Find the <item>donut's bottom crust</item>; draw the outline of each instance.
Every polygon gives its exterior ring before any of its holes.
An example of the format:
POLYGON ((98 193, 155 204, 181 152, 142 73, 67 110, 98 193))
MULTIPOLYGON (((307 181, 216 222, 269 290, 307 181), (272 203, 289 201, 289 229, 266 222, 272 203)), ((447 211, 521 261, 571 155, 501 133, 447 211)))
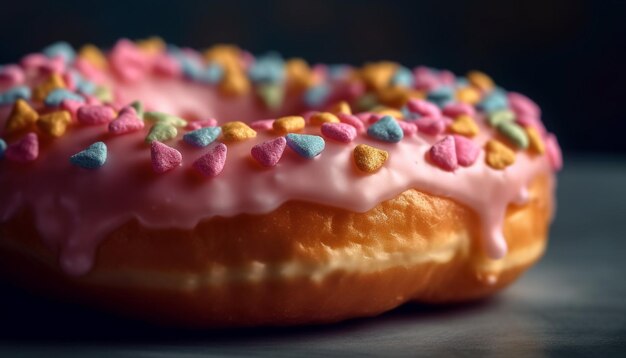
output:
POLYGON ((553 202, 552 176, 538 176, 529 188, 530 200, 522 206, 510 205, 507 211, 503 230, 510 250, 504 259, 496 260, 487 259, 482 249, 478 217, 474 212, 452 200, 410 190, 361 214, 322 205, 292 201, 265 215, 241 215, 231 218, 215 218, 203 221, 192 231, 146 229, 136 222, 128 222, 104 240, 97 251, 95 266, 91 272, 81 277, 71 277, 62 273, 57 262, 57 254, 45 247, 34 227, 32 215, 27 211, 0 225, 0 265, 3 271, 27 287, 135 317, 165 324, 202 327, 310 324, 333 322, 350 318, 377 315, 412 300, 428 303, 460 302, 488 296, 508 285, 540 258, 545 249, 553 202))

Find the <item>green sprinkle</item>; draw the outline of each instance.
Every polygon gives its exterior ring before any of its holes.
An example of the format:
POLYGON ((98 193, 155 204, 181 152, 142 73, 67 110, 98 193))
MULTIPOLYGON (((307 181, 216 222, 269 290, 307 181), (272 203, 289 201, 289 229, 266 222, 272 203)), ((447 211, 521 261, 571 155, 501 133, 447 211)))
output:
POLYGON ((96 98, 102 102, 113 102, 113 96, 112 92, 110 88, 105 86, 97 86, 95 89, 93 94, 95 98, 96 98))
POLYGON ((367 111, 379 105, 378 101, 374 93, 367 93, 357 99, 356 106, 358 110, 363 111, 367 111))
POLYGON ((144 112, 144 120, 159 124, 165 124, 176 127, 184 127, 187 125, 187 121, 179 117, 172 115, 160 112, 144 112))
POLYGON ((156 141, 163 142, 175 138, 177 135, 177 129, 172 125, 165 123, 159 122, 152 126, 150 131, 145 140, 147 143, 151 143, 156 140, 156 141))
POLYGON ((268 109, 275 110, 279 109, 282 105, 284 98, 284 86, 281 84, 259 84, 256 89, 258 95, 261 99, 268 109))
POLYGON ((512 122, 516 119, 515 115, 512 111, 504 109, 505 110, 498 110, 490 113, 487 119, 488 124, 493 127, 497 127, 501 124, 507 122, 512 122))
POLYGON ((131 103, 130 106, 134 108, 139 118, 143 119, 144 111, 144 107, 142 102, 137 100, 131 103))
POLYGON ((511 142, 521 149, 526 149, 529 144, 529 140, 527 135, 524 129, 516 123, 506 121, 501 123, 497 127, 498 131, 503 135, 511 142))

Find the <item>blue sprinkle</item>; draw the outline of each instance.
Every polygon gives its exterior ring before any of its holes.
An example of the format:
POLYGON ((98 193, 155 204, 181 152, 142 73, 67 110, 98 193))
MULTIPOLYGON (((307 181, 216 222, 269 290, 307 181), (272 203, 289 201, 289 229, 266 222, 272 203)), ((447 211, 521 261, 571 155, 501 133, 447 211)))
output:
POLYGON ((194 79, 200 82, 211 84, 215 84, 219 83, 222 79, 224 75, 224 70, 220 64, 214 63, 210 63, 204 68, 200 70, 200 71, 194 79))
POLYGON ((314 157, 320 154, 324 150, 325 146, 325 142, 323 138, 315 135, 299 134, 289 133, 286 137, 287 145, 299 155, 305 158, 309 159, 314 157))
POLYGON ((103 166, 107 159, 107 147, 105 143, 101 142, 96 142, 84 150, 70 157, 71 164, 75 165, 82 168, 89 169, 96 169, 103 166))
POLYGON ((90 95, 94 94, 97 88, 96 84, 90 81, 86 80, 82 80, 76 84, 77 91, 80 93, 90 95))
POLYGON ((464 77, 457 77, 455 80, 455 85, 457 88, 461 88, 469 86, 469 81, 464 77))
POLYGON ((340 64, 334 64, 332 65, 328 65, 328 75, 330 79, 335 80, 344 78, 347 74, 350 69, 350 65, 340 64))
POLYGON ((251 81, 255 83, 281 83, 285 80, 284 61, 280 55, 276 53, 268 53, 268 54, 258 57, 254 63, 248 70, 248 75, 251 81))
POLYGON ((446 107, 444 106, 453 101, 454 101, 454 88, 447 86, 441 86, 428 93, 427 100, 436 104, 441 108, 446 107))
POLYGON ((222 133, 221 127, 205 127, 187 133, 183 136, 183 140, 187 143, 197 147, 205 147, 217 139, 217 137, 222 133))
POLYGON ((80 102, 84 102, 84 98, 81 96, 73 92, 66 89, 59 88, 55 89, 48 94, 44 101, 44 104, 49 107, 58 107, 62 101, 68 99, 80 102))
POLYGON ((418 119, 422 117, 421 116, 420 114, 411 112, 406 105, 402 107, 401 108, 400 110, 403 115, 403 119, 406 121, 413 121, 418 119))
POLYGON ((389 116, 384 116, 375 123, 369 127, 367 133, 369 136, 379 140, 387 142, 396 143, 400 141, 403 137, 403 132, 401 128, 397 122, 393 117, 389 116))
POLYGON ((327 100, 330 94, 330 87, 324 84, 323 85, 319 85, 309 88, 304 94, 304 101, 307 106, 311 108, 317 108, 323 106, 327 100))
POLYGON ((14 103, 17 99, 21 99, 28 100, 31 98, 31 91, 29 87, 25 86, 16 86, 0 94, 0 105, 5 105, 14 103))
POLYGON ((487 113, 491 113, 499 110, 508 108, 508 99, 505 91, 499 88, 496 88, 488 94, 477 104, 477 108, 487 113))
POLYGON ((2 159, 6 150, 7 146, 7 144, 4 140, 0 138, 0 159, 2 159))
POLYGON ((48 57, 51 58, 58 56, 62 56, 66 63, 69 63, 73 62, 76 56, 75 50, 73 48, 70 44, 66 42, 61 41, 52 44, 44 48, 42 51, 43 54, 48 57))
POLYGON ((391 84, 395 86, 413 87, 414 83, 414 76, 412 71, 405 67, 399 66, 391 79, 391 84))

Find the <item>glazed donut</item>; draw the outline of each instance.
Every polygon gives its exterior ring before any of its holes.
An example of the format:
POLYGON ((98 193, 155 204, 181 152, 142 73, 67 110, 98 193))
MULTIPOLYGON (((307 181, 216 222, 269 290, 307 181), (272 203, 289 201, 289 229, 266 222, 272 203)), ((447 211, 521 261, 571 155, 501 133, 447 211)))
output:
POLYGON ((359 68, 345 65, 309 65, 302 59, 286 60, 274 53, 256 57, 234 46, 218 45, 203 52, 164 44, 158 37, 140 41, 119 40, 107 53, 90 44, 76 52, 62 41, 0 69, 0 158, 0 263, 5 274, 28 288, 155 322, 195 327, 281 325, 324 323, 379 314, 410 301, 442 304, 487 297, 511 283, 543 254, 554 206, 555 174, 563 163, 556 138, 542 126, 540 108, 526 96, 497 87, 486 74, 474 70, 463 77, 427 67, 407 68, 392 62, 369 63, 359 68))

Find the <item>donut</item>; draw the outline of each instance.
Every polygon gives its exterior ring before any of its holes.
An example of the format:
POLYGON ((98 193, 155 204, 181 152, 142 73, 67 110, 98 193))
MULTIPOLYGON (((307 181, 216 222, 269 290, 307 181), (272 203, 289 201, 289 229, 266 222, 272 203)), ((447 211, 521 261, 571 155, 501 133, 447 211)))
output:
POLYGON ((106 51, 89 44, 77 51, 62 41, 0 68, 0 263, 3 275, 31 290, 132 317, 168 325, 204 327, 318 324, 376 315, 412 301, 437 305, 489 297, 510 284, 543 255, 553 214, 556 177, 563 161, 556 137, 543 127, 540 107, 525 95, 500 88, 485 72, 473 71, 459 77, 449 71, 420 66, 412 69, 387 61, 366 63, 362 66, 309 64, 301 58, 285 59, 275 52, 255 56, 233 45, 217 45, 203 51, 169 45, 157 38, 135 41, 121 39, 106 51))

